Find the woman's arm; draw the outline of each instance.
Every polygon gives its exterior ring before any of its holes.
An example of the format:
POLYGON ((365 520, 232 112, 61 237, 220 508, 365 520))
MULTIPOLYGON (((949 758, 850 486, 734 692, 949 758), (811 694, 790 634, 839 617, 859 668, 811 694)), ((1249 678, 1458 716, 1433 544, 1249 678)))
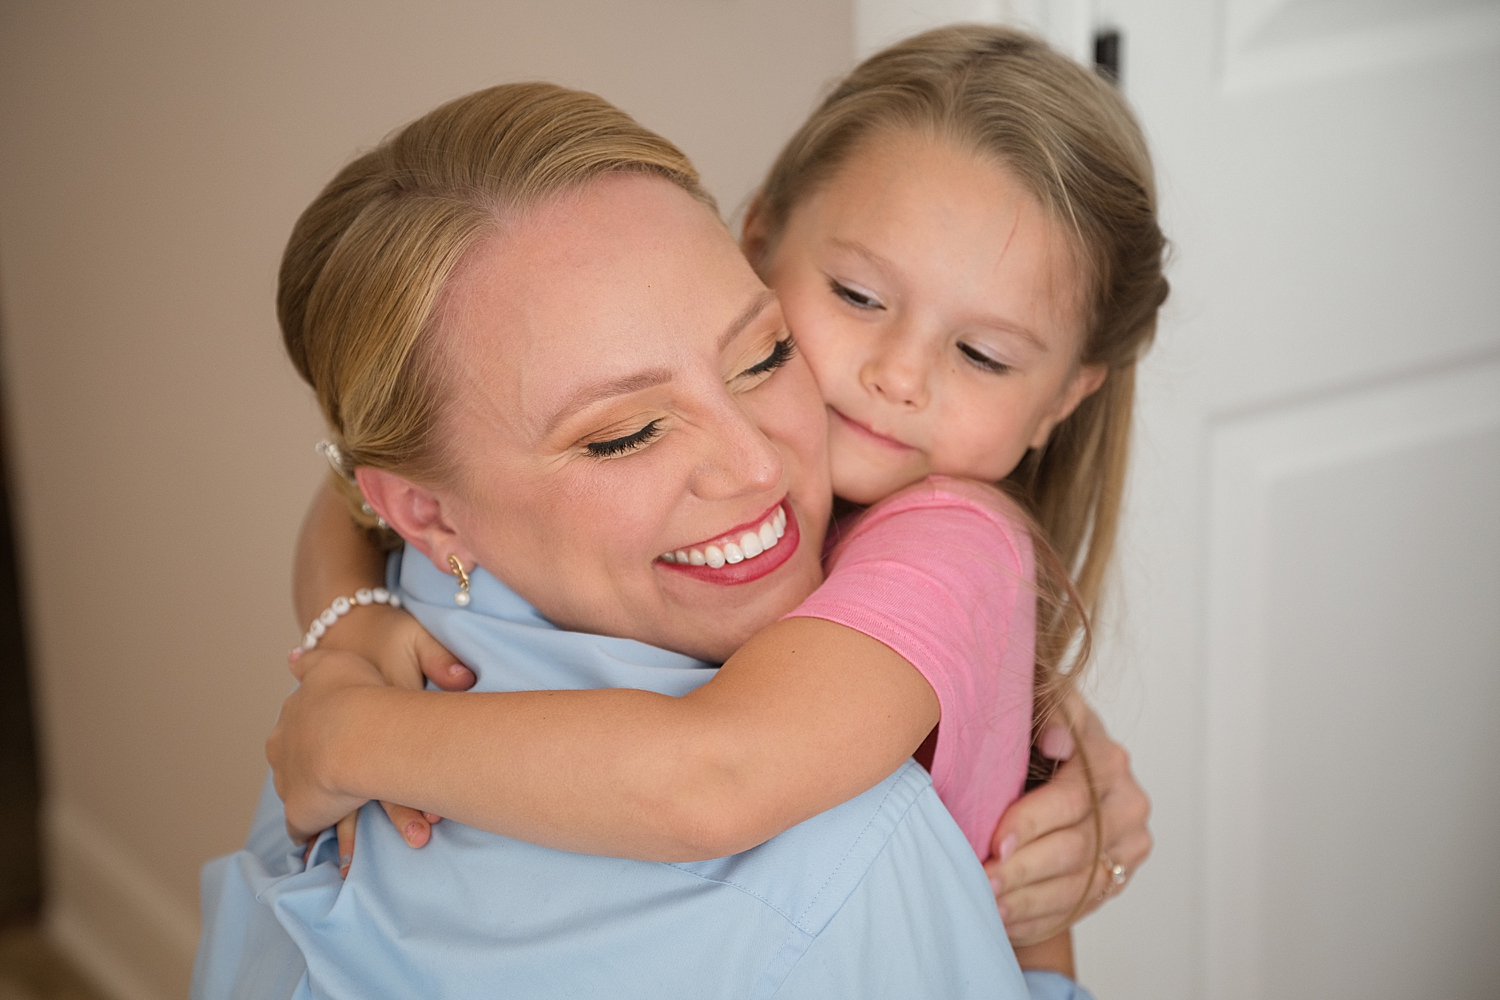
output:
POLYGON ((304 682, 286 703, 267 747, 291 828, 304 835, 322 829, 368 798, 390 799, 518 839, 566 850, 665 861, 698 860, 740 852, 875 785, 909 757, 938 722, 938 700, 923 675, 894 651, 864 634, 820 619, 790 618, 767 627, 729 660, 714 679, 681 699, 632 689, 451 694, 391 689, 360 658, 319 650, 304 656, 304 682))

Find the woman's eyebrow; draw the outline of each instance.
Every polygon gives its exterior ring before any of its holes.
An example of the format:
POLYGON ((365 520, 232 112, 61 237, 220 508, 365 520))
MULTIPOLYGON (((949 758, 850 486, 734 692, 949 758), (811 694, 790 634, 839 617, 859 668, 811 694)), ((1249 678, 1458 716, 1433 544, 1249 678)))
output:
MULTIPOLYGON (((587 385, 580 388, 549 418, 542 437, 549 436, 565 420, 589 406, 609 398, 628 394, 667 383, 673 379, 673 373, 667 368, 652 368, 624 376, 587 385)), ((776 294, 768 289, 762 289, 720 335, 717 347, 722 350, 769 306, 776 301, 776 294)))
POLYGON ((628 394, 667 383, 674 377, 668 368, 652 368, 620 377, 586 385, 577 390, 549 420, 542 437, 549 436, 565 420, 589 406, 609 398, 628 394))
POLYGON ((763 289, 731 323, 720 337, 716 348, 721 351, 739 334, 755 320, 765 309, 777 299, 775 292, 769 289, 763 289))

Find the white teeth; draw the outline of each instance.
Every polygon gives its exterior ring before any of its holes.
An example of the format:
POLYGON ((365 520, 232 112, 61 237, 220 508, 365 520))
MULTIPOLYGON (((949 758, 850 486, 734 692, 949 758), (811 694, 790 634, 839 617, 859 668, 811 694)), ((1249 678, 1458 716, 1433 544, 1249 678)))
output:
POLYGON ((738 544, 746 558, 754 558, 763 552, 764 548, 757 533, 753 532, 747 532, 741 536, 738 544))
POLYGON ((783 507, 779 505, 755 530, 744 532, 735 542, 726 542, 721 546, 709 545, 701 549, 679 550, 663 553, 660 557, 662 562, 706 567, 716 569, 755 558, 777 545, 786 532, 787 516, 783 507))

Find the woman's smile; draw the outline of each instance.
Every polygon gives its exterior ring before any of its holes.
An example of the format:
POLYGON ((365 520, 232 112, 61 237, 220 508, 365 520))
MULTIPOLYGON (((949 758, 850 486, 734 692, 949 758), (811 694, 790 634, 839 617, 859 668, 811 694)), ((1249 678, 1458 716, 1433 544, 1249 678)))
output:
POLYGON ((656 561, 661 568, 707 582, 723 585, 748 583, 766 576, 790 560, 799 548, 801 537, 795 512, 784 497, 760 518, 735 527, 714 538, 661 554, 656 561))

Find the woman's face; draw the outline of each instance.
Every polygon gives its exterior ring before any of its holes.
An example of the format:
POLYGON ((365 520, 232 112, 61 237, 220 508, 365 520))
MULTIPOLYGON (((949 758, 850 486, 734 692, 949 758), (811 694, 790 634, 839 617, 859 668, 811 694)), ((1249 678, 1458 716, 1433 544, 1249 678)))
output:
POLYGON ((455 553, 490 570, 561 627, 633 638, 709 660, 723 660, 759 629, 798 604, 821 581, 820 552, 830 504, 824 412, 810 370, 790 346, 779 304, 748 266, 720 221, 687 194, 664 179, 620 173, 544 202, 471 251, 451 281, 439 309, 438 356, 450 367, 443 436, 454 483, 435 492, 460 546, 455 553))

